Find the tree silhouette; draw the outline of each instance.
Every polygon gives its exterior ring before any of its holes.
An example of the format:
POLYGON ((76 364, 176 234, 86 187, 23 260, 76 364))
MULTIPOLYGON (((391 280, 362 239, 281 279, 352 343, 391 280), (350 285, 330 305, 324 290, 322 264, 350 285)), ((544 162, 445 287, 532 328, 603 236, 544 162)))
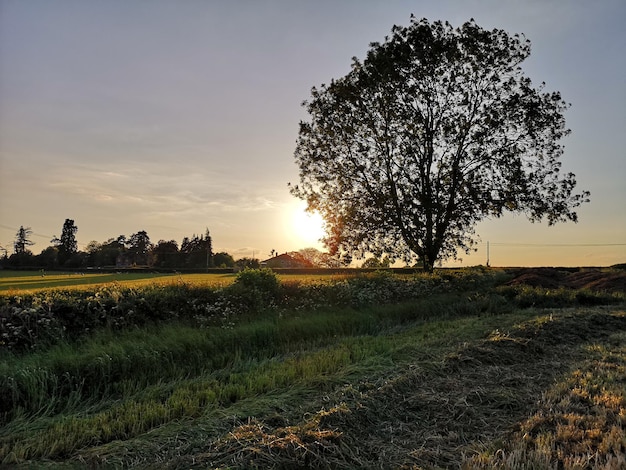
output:
POLYGON ((300 172, 300 184, 291 188, 291 193, 307 202, 308 209, 320 211, 328 226, 324 242, 333 254, 363 257, 369 252, 379 258, 386 253, 393 259, 422 260, 425 269, 431 271, 437 260, 456 256, 457 250, 471 251, 476 241, 474 226, 486 217, 499 217, 506 211, 526 214, 531 221, 547 220, 549 224, 578 218, 574 209, 588 200, 589 193, 574 194, 575 175, 560 173, 561 138, 568 134, 563 114, 567 106, 558 92, 546 93, 543 85, 535 88, 519 66, 530 55, 530 43, 521 36, 512 36, 501 30, 486 31, 471 21, 456 29, 447 23, 412 19, 408 27, 395 26, 384 43, 372 43, 363 63, 355 58, 349 74, 311 91, 311 100, 304 103, 311 121, 301 122, 295 156, 300 172))
POLYGON ((66 219, 63 225, 61 235, 57 240, 56 236, 51 242, 55 243, 58 249, 58 261, 61 266, 65 264, 78 250, 76 235, 78 228, 72 219, 66 219))
POLYGON ((18 255, 26 254, 30 253, 28 247, 35 243, 30 240, 30 236, 33 234, 31 227, 26 227, 20 226, 20 228, 16 234, 16 237, 14 243, 14 253, 18 255))
POLYGON ((131 257, 133 264, 140 265, 146 265, 150 264, 149 254, 152 248, 152 244, 146 231, 140 231, 131 235, 127 242, 128 246, 128 252, 131 257))

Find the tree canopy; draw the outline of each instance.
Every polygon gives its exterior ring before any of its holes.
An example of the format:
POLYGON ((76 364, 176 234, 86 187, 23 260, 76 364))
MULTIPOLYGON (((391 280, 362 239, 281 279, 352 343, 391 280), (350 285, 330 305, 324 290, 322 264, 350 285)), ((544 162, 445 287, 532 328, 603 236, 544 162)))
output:
MULTIPOLYGON (((176 240, 160 240, 155 245, 151 242, 148 234, 144 229, 128 236, 123 235, 100 242, 93 240, 85 245, 85 251, 79 251, 76 235, 78 229, 73 219, 65 219, 60 237, 53 237, 51 241, 53 245, 45 248, 39 255, 35 255, 27 248, 35 243, 29 239, 33 233, 30 227, 21 226, 16 235, 14 245, 14 253, 9 257, 4 248, 0 246, 4 256, 0 258, 0 267, 36 267, 48 269, 65 268, 102 268, 153 267, 171 269, 206 269, 216 267, 235 267, 235 261, 231 255, 225 252, 214 254, 211 235, 207 227, 204 234, 183 238, 180 249, 176 240)), ((254 260, 257 267, 259 260, 254 260)))
POLYGON ((63 225, 61 235, 59 239, 55 238, 51 241, 56 244, 58 251, 59 263, 63 264, 73 256, 78 250, 76 235, 78 228, 72 219, 66 219, 63 225))
POLYGON ((14 245, 14 253, 19 255, 21 254, 25 254, 29 252, 28 247, 34 244, 30 239, 33 230, 29 227, 20 226, 15 238, 14 245))
POLYGON ((395 26, 383 43, 372 43, 363 63, 354 57, 350 73, 312 90, 310 100, 303 103, 311 119, 301 123, 294 157, 300 169, 300 184, 291 187, 291 193, 307 202, 309 210, 318 210, 327 222, 326 244, 332 253, 363 258, 367 253, 410 261, 419 258, 429 271, 437 260, 456 256, 457 250, 471 251, 476 243, 475 224, 488 217, 499 217, 506 211, 525 214, 532 222, 546 219, 549 224, 577 220, 576 207, 588 200, 589 192, 574 194, 575 175, 560 173, 561 139, 569 133, 563 115, 568 106, 558 92, 545 92, 545 84, 535 87, 519 66, 530 55, 530 42, 520 35, 510 35, 502 30, 485 31, 472 20, 457 28, 439 21, 433 22, 412 18, 409 27, 395 26))

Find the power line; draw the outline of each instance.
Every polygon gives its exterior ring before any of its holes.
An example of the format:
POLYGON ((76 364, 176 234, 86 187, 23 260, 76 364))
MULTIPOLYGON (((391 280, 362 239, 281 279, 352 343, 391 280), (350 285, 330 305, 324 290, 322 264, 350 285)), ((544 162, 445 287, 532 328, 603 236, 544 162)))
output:
POLYGON ((554 244, 527 243, 518 243, 496 242, 489 242, 493 246, 509 246, 532 247, 599 247, 622 246, 626 246, 626 243, 597 243, 575 244, 558 243, 554 244))
MULTIPOLYGON (((44 238, 50 239, 54 238, 52 236, 40 234, 35 232, 31 232, 32 235, 44 238)), ((20 230, 12 227, 7 226, 3 224, 0 224, 0 227, 13 231, 16 233, 20 230)))
MULTIPOLYGON (((46 239, 50 241, 52 244, 52 240, 56 238, 56 236, 45 235, 34 232, 31 231, 31 235, 46 239)), ((5 229, 13 231, 16 233, 20 230, 7 226, 3 224, 0 224, 0 228, 1 227, 5 229)), ((78 245, 83 246, 87 246, 88 244, 77 242, 78 245)))

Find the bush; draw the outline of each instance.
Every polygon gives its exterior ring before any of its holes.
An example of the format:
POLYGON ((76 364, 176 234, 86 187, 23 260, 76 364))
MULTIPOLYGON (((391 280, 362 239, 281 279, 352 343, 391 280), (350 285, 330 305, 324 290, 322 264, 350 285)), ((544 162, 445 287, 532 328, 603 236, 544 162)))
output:
POLYGON ((242 286, 246 288, 255 289, 275 295, 278 291, 280 284, 277 275, 269 268, 256 269, 247 268, 237 274, 234 285, 242 286))
POLYGON ((155 285, 138 288, 130 288, 114 283, 91 290, 72 291, 59 289, 17 296, 0 297, 0 349, 16 352, 22 352, 62 341, 72 341, 101 328, 115 330, 181 319, 185 321, 206 324, 209 318, 216 318, 223 313, 207 306, 221 305, 219 289, 189 286, 184 284, 164 286, 155 285))
POLYGON ((257 312, 275 305, 279 295, 280 285, 280 281, 274 272, 270 269, 265 268, 261 269, 255 269, 247 268, 238 273, 234 283, 225 289, 225 294, 229 298, 244 312, 257 312))

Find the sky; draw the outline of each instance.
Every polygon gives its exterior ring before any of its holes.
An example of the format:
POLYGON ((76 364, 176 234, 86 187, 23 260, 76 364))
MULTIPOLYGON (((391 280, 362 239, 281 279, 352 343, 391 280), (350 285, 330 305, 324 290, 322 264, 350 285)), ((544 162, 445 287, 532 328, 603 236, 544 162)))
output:
POLYGON ((152 241, 181 239, 210 230, 214 251, 264 259, 274 250, 280 253, 313 246, 322 249, 319 229, 302 213, 303 203, 289 194, 288 183, 298 184, 298 170, 293 157, 299 122, 308 118, 301 102, 309 98, 311 88, 349 73, 352 56, 363 59, 372 41, 382 42, 394 24, 409 25, 410 14, 459 26, 472 17, 483 28, 526 34, 533 51, 522 67, 535 84, 545 82, 547 91, 558 90, 571 106, 565 116, 572 134, 564 140, 563 171, 576 173, 579 190, 591 190, 591 202, 578 209, 579 222, 551 226, 529 222, 521 215, 483 221, 476 227, 481 239, 476 253, 443 265, 466 266, 489 263, 493 266, 606 266, 626 262, 626 3, 622 0, 413 0, 182 0, 53 0, 0 0, 0 245, 11 251, 19 226, 32 228, 33 254, 46 248, 68 218, 75 221, 79 246, 145 230, 152 241))

